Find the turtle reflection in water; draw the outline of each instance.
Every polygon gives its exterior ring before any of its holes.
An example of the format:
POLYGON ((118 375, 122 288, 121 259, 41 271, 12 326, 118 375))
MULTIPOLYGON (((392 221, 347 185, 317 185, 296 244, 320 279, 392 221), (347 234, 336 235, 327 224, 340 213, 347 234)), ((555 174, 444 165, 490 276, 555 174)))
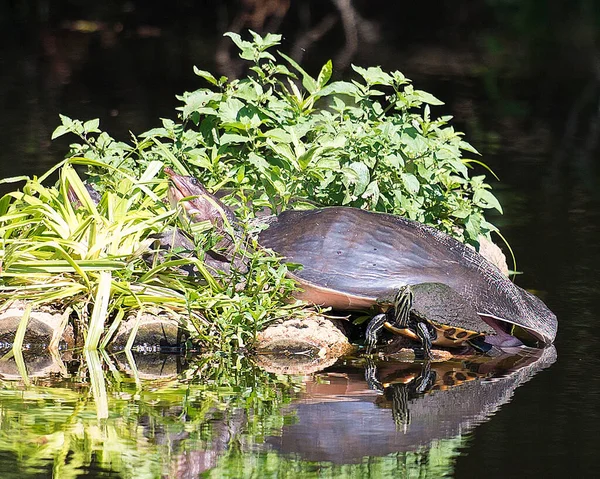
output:
POLYGON ((525 371, 541 359, 540 364, 543 368, 555 361, 556 355, 554 348, 550 346, 547 350, 541 351, 531 348, 524 348, 516 354, 505 353, 493 358, 479 356, 464 360, 454 360, 438 363, 425 362, 421 364, 415 363, 398 363, 394 366, 388 366, 388 371, 384 373, 381 382, 376 379, 375 364, 369 364, 365 372, 365 378, 370 389, 380 390, 383 394, 375 401, 379 407, 391 409, 394 422, 405 433, 411 422, 411 408, 426 396, 435 395, 427 401, 434 403, 444 401, 447 407, 452 405, 454 396, 462 397, 463 392, 472 391, 478 388, 487 388, 489 381, 499 381, 506 376, 510 376, 521 370, 525 371))
MULTIPOLYGON (((288 274, 302 287, 299 299, 340 310, 354 311, 374 308, 379 310, 367 328, 367 341, 372 348, 382 327, 420 341, 428 357, 430 345, 457 346, 474 341, 482 350, 494 346, 515 346, 523 342, 540 347, 553 342, 557 329, 557 318, 540 299, 515 285, 481 255, 448 235, 423 224, 392 215, 345 207, 328 207, 309 210, 288 210, 261 220, 267 227, 259 233, 258 240, 261 246, 272 250, 289 262, 300 264, 302 268, 288 274)), ((189 197, 182 205, 193 221, 212 221, 225 238, 229 237, 222 226, 228 222, 237 236, 235 215, 219 199, 212 195, 193 177, 177 175, 173 170, 165 168, 171 181, 170 198, 176 201, 189 197)))
MULTIPOLYGON (((286 455, 292 455, 305 461, 345 464, 357 462, 378 464, 366 458, 401 454, 407 451, 422 451, 426 455, 444 440, 463 437, 476 426, 487 420, 504 404, 510 401, 516 389, 522 386, 539 372, 553 364, 556 359, 556 349, 552 346, 543 349, 519 348, 516 356, 506 355, 495 357, 479 355, 463 360, 455 359, 439 363, 426 361, 401 363, 388 359, 376 362, 383 385, 383 395, 371 390, 364 380, 364 357, 339 363, 319 374, 306 378, 305 389, 298 398, 285 407, 285 413, 294 419, 263 440, 268 447, 286 455), (415 390, 422 377, 421 368, 431 367, 432 373, 428 388, 422 392, 415 390)), ((411 463, 411 474, 420 477, 439 477, 443 475, 421 469, 425 463, 411 463)), ((440 455, 432 455, 431 460, 439 460, 440 455)), ((532 384, 528 387, 535 389, 538 384, 532 384)))

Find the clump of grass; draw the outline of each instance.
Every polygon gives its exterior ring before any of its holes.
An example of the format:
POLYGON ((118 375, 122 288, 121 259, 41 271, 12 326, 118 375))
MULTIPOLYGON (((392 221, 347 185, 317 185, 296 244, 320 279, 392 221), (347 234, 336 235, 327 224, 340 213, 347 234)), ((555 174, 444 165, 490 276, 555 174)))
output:
POLYGON ((209 348, 228 350, 246 346, 267 321, 288 314, 295 307, 283 301, 294 284, 285 277, 287 270, 276 259, 259 252, 252 254, 249 260, 250 269, 242 288, 235 278, 210 273, 201 260, 202 247, 208 248, 211 243, 209 230, 199 240, 198 256, 186 258, 167 252, 167 257, 152 265, 147 256, 155 234, 178 226, 178 211, 163 203, 168 183, 157 176, 164 164, 152 161, 138 179, 127 170, 89 159, 69 158, 40 178, 26 178, 23 190, 10 192, 0 200, 0 235, 2 259, 2 274, 0 278, 0 301, 20 299, 35 304, 52 304, 61 309, 73 308, 85 332, 85 347, 92 350, 107 343, 106 329, 112 334, 122 318, 131 310, 168 311, 179 316, 193 337, 209 348), (95 202, 73 166, 104 168, 107 174, 99 201, 95 202), (187 264, 193 264, 200 275, 189 276, 176 267, 187 264), (56 186, 45 186, 47 179, 55 170, 60 172, 56 186))

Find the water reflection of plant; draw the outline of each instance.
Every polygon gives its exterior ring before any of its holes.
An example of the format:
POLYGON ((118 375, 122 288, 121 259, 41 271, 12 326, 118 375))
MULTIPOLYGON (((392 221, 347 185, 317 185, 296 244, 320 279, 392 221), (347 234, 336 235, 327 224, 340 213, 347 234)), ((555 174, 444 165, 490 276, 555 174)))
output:
MULTIPOLYGON (((22 383, 1 381, 0 397, 0 457, 11 457, 25 474, 51 474, 63 478, 76 477, 90 470, 109 470, 123 477, 163 477, 181 465, 182 458, 187 454, 197 454, 196 461, 208 460, 207 466, 214 466, 217 457, 238 441, 242 431, 253 442, 260 442, 260 438, 281 424, 283 419, 277 412, 282 405, 290 401, 299 386, 298 380, 292 377, 280 377, 261 371, 244 358, 219 356, 192 360, 189 368, 179 375, 143 381, 121 373, 110 363, 112 373, 104 378, 108 415, 99 420, 97 402, 90 379, 90 364, 84 360, 75 376, 52 381, 48 378, 32 380, 31 386, 24 389, 22 383)), ((6 460, 0 459, 0 466, 4 468, 6 460)))
POLYGON ((382 478, 391 477, 414 478, 430 477, 435 478, 448 476, 454 470, 454 461, 465 441, 463 437, 459 436, 455 438, 433 441, 430 445, 421 447, 413 451, 403 451, 380 457, 357 458, 357 464, 339 464, 328 462, 312 462, 271 452, 257 453, 230 451, 221 458, 217 466, 208 473, 207 477, 232 477, 241 478, 245 477, 310 478, 360 478, 371 477, 382 478))

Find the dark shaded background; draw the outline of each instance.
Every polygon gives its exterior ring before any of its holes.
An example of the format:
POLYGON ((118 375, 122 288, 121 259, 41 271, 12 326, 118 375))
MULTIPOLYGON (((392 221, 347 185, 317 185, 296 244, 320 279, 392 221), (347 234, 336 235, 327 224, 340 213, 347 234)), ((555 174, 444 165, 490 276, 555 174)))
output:
POLYGON ((282 48, 315 74, 325 60, 332 58, 337 78, 351 76, 350 63, 397 69, 447 103, 435 113, 455 115, 456 125, 483 154, 483 160, 495 170, 503 181, 494 188, 505 209, 505 217, 493 218, 515 249, 523 275, 516 282, 540 294, 559 317, 558 362, 519 390, 514 399, 491 420, 477 428, 456 464, 455 477, 472 477, 475 473, 491 477, 590 477, 597 467, 596 445, 600 426, 600 393, 598 324, 600 245, 598 205, 598 144, 600 128, 600 3, 589 0, 500 0, 449 2, 392 2, 380 0, 335 0, 141 1, 11 1, 0 3, 0 176, 41 173, 65 155, 68 138, 51 144, 50 135, 59 122, 58 113, 81 119, 101 118, 101 126, 117 138, 126 139, 129 131, 139 133, 157 125, 159 117, 175 117, 176 94, 201 86, 191 66, 233 77, 244 74, 224 31, 281 32, 284 36, 282 48))

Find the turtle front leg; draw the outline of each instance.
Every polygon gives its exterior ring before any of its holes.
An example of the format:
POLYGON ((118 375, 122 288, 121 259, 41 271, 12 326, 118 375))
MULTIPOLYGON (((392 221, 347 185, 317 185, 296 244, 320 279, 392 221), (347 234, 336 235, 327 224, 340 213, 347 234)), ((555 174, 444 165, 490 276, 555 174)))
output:
POLYGON ((423 322, 419 321, 416 325, 416 333, 420 340, 421 340, 424 352, 424 357, 429 360, 433 359, 431 351, 432 343, 432 339, 427 327, 427 325, 423 322))
POLYGON ((366 333, 366 342, 367 346, 366 351, 367 354, 371 354, 375 347, 377 343, 378 337, 381 330, 384 326, 387 321, 387 317, 386 313, 382 313, 373 317, 370 321, 367 328, 366 333))
POLYGON ((401 328, 407 328, 412 330, 420 339, 424 350, 425 359, 432 359, 431 349, 432 345, 432 338, 425 322, 418 320, 410 321, 410 311, 413 304, 414 294, 409 284, 400 288, 397 293, 394 301, 395 317, 396 324, 401 328))

